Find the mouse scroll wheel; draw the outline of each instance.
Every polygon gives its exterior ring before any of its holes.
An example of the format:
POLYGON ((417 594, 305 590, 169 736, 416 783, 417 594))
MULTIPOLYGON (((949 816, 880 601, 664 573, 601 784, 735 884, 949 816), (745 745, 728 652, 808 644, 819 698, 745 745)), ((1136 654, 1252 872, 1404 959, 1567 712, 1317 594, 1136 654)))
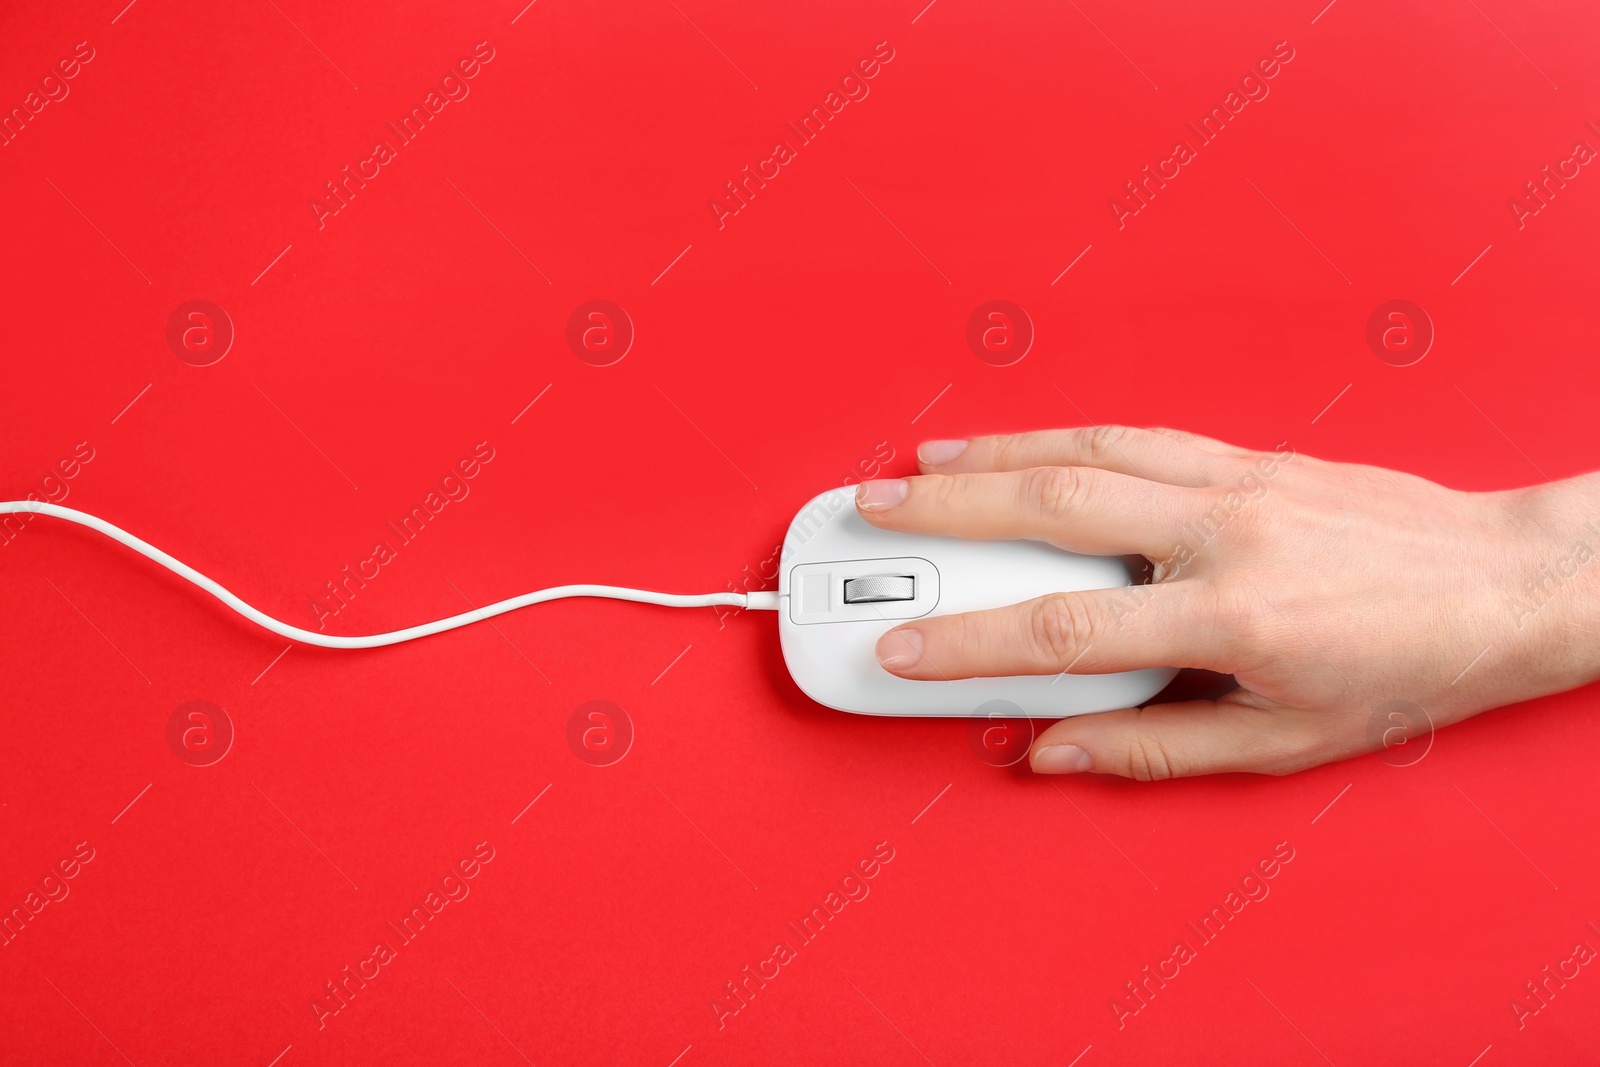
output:
POLYGON ((843 599, 846 604, 910 601, 915 599, 915 581, 913 576, 873 576, 845 580, 843 590, 843 599))

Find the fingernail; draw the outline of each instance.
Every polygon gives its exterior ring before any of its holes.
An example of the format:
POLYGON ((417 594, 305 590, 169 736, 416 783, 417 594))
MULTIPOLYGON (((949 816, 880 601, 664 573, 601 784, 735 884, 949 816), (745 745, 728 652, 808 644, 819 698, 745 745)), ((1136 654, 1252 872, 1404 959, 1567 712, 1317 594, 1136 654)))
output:
POLYGON ((908 668, 918 662, 922 655, 923 638, 921 632, 913 627, 891 631, 878 640, 877 653, 880 664, 886 669, 901 670, 908 668))
POLYGON ((919 447, 917 453, 920 463, 929 466, 936 466, 955 460, 968 446, 968 440, 933 440, 924 442, 919 447))
POLYGON ((1032 769, 1038 774, 1064 774, 1085 772, 1092 768, 1092 759, 1087 751, 1075 745, 1067 744, 1056 744, 1040 748, 1033 753, 1031 761, 1032 769))
POLYGON ((855 501, 862 511, 877 511, 886 510, 900 504, 906 497, 908 490, 908 482, 904 479, 889 479, 863 482, 858 488, 855 501))

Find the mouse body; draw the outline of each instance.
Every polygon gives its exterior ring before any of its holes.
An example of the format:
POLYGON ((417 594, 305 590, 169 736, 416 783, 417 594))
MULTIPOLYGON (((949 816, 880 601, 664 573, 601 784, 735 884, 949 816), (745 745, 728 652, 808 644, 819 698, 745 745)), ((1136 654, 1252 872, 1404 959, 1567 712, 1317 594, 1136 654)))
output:
POLYGON ((846 486, 817 495, 800 510, 788 529, 781 554, 779 598, 779 638, 788 670, 799 687, 813 700, 840 711, 887 716, 1024 717, 1053 718, 1139 706, 1160 691, 1177 673, 1175 668, 1155 668, 1108 674, 1064 674, 927 681, 904 679, 888 673, 876 660, 875 643, 888 629, 916 618, 1003 607, 1050 593, 1129 586, 1133 576, 1122 559, 1069 553, 1039 542, 966 540, 881 530, 861 518, 854 504, 854 487, 846 486))

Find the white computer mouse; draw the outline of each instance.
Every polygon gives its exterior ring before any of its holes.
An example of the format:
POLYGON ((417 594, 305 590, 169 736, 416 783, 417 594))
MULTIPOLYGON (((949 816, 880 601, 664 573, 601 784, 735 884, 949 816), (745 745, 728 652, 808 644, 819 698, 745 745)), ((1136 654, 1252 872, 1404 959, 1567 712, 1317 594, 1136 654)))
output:
POLYGON ((1053 592, 1112 588, 1131 585, 1132 573, 1121 559, 1072 554, 1041 543, 1022 541, 977 541, 885 531, 864 521, 854 505, 854 487, 846 486, 818 495, 801 509, 788 529, 780 559, 779 628, 782 651, 791 677, 810 698, 838 710, 874 715, 1054 718, 1138 706, 1163 689, 1176 673, 1176 668, 1153 668, 1110 674, 1071 674, 926 681, 899 678, 883 669, 875 655, 876 642, 887 630, 910 619, 1007 606, 1053 592))

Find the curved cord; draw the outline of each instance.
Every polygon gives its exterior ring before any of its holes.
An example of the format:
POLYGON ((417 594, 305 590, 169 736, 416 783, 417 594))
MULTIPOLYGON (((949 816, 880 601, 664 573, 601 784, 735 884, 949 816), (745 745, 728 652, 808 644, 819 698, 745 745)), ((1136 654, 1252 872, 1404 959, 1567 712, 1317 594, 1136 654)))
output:
POLYGON ((283 623, 258 610, 210 578, 141 539, 96 516, 70 508, 39 501, 0 501, 0 514, 35 513, 62 519, 94 530, 122 544, 214 596, 233 611, 270 632, 301 644, 340 649, 367 649, 405 642, 462 627, 528 606, 562 598, 595 597, 683 608, 711 606, 727 606, 776 610, 778 606, 776 593, 743 593, 673 594, 594 584, 565 585, 535 591, 439 620, 387 633, 349 637, 322 634, 283 623))

